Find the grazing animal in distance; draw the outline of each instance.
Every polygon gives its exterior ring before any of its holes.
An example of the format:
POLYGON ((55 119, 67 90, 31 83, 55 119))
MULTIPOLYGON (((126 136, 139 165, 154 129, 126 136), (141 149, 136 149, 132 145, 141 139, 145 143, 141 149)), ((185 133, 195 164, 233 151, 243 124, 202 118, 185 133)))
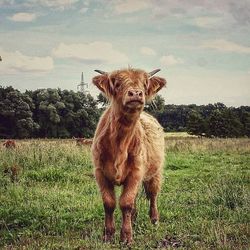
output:
POLYGON ((9 167, 5 167, 4 172, 3 170, 4 174, 9 174, 12 182, 18 181, 18 177, 21 169, 20 166, 16 165, 13 165, 9 167))
POLYGON ((3 144, 3 146, 9 149, 13 149, 16 148, 16 144, 14 140, 6 140, 3 144))
POLYGON ((99 121, 92 144, 92 156, 95 167, 95 177, 100 190, 104 206, 105 216, 105 220, 103 241, 111 241, 115 232, 115 226, 113 214, 116 206, 116 200, 114 188, 115 185, 122 185, 123 189, 119 200, 119 204, 122 212, 121 241, 130 244, 132 241, 132 221, 136 213, 136 198, 140 185, 143 183, 145 189, 146 195, 150 202, 149 215, 152 223, 157 223, 159 219, 157 207, 157 198, 161 185, 163 161, 164 161, 164 136, 162 128, 155 118, 142 111, 147 100, 151 100, 154 96, 162 87, 166 85, 166 80, 160 77, 152 76, 160 70, 155 70, 149 73, 138 69, 128 68, 130 69, 119 70, 108 73, 98 70, 96 70, 100 75, 94 77, 92 81, 109 99, 110 105, 103 114, 99 121))
POLYGON ((78 138, 73 138, 76 140, 76 144, 77 146, 86 145, 91 145, 93 140, 92 139, 78 138))

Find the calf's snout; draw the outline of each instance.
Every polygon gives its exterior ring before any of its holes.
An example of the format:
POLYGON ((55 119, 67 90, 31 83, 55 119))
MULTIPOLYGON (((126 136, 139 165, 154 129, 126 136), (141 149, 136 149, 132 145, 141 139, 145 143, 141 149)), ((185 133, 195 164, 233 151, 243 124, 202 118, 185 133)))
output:
POLYGON ((143 91, 136 89, 132 89, 128 90, 127 96, 128 95, 130 97, 139 97, 140 98, 141 97, 142 99, 143 95, 143 91))
POLYGON ((145 102, 144 101, 144 94, 142 90, 138 89, 130 89, 127 91, 126 98, 126 102, 131 102, 135 101, 141 103, 145 102))

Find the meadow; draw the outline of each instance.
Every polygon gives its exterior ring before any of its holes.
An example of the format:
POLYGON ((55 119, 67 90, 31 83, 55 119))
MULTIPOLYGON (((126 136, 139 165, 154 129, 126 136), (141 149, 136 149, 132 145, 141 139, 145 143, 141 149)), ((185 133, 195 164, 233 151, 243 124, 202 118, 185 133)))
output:
MULTIPOLYGON (((7 149, 0 145, 0 249, 127 249, 119 241, 119 234, 121 215, 119 208, 115 211, 116 225, 116 233, 114 243, 103 243, 102 238, 104 213, 100 196, 96 186, 94 178, 89 146, 77 146, 74 140, 18 140, 16 149, 7 149)), ((159 201, 160 223, 156 226, 151 225, 148 216, 148 203, 145 196, 142 188, 137 201, 138 214, 134 229, 134 241, 131 249, 250 249, 249 235, 250 165, 250 139, 214 139, 166 135, 166 159, 164 169, 164 181, 159 201)), ((121 188, 116 189, 118 195, 121 188)))

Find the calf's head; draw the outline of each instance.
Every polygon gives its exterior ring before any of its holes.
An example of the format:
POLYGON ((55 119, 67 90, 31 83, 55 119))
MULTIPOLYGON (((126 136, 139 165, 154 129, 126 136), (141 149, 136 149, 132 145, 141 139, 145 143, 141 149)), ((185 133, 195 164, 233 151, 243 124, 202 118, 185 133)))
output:
POLYGON ((111 104, 117 108, 124 113, 132 113, 141 112, 143 109, 146 101, 148 101, 153 98, 156 93, 166 84, 166 80, 160 77, 152 76, 160 70, 155 70, 149 73, 142 70, 129 68, 130 69, 119 70, 108 73, 100 70, 96 70, 100 75, 94 77, 93 82, 106 96, 111 102, 111 104))

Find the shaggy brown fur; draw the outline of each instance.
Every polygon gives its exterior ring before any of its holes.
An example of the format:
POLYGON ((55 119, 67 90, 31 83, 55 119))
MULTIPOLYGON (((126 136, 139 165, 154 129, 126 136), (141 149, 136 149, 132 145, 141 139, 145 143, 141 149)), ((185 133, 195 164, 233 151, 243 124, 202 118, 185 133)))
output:
POLYGON ((103 92, 108 96, 111 104, 104 113, 100 120, 96 130, 92 147, 92 152, 95 169, 95 174, 96 180, 100 189, 104 205, 105 215, 104 241, 109 241, 114 237, 115 227, 113 214, 116 204, 116 200, 114 188, 115 185, 123 185, 123 190, 119 202, 120 207, 122 211, 122 219, 121 240, 130 244, 132 240, 132 227, 131 220, 136 213, 135 202, 139 187, 143 182, 147 197, 150 201, 150 208, 149 213, 152 223, 156 223, 159 218, 156 201, 161 185, 161 179, 164 156, 164 137, 162 128, 158 122, 151 116, 143 111, 145 102, 153 97, 166 83, 165 79, 158 77, 150 77, 144 70, 129 69, 115 71, 109 74, 100 75, 93 78, 93 83, 103 92))

